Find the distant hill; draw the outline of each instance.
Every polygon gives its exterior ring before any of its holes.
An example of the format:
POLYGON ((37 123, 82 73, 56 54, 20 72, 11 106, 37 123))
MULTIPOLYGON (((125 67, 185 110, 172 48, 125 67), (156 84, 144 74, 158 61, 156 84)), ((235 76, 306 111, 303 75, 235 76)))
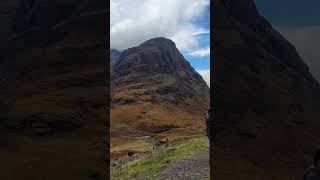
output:
POLYGON ((113 69, 111 94, 111 135, 114 146, 124 138, 135 136, 151 135, 158 139, 169 137, 174 139, 203 133, 204 125, 203 114, 209 109, 209 88, 203 79, 190 65, 176 47, 173 41, 161 37, 148 40, 137 47, 130 48, 125 50, 117 57, 117 53, 113 50, 111 54, 117 59, 113 69))

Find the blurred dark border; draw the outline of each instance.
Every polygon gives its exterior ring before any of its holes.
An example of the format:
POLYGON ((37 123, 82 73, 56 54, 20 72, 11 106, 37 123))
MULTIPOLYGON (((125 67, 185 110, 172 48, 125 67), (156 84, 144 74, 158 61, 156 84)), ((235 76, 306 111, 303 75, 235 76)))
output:
POLYGON ((0 173, 0 179, 109 179, 109 66, 109 2, 104 0, 1 0, 0 5, 0 87, 0 173))
MULTIPOLYGON (((315 150, 319 146, 320 128, 320 85, 310 70, 307 62, 291 42, 284 36, 260 13, 253 0, 216 0, 212 2, 211 14, 212 19, 211 26, 211 102, 212 116, 210 126, 210 153, 211 175, 214 179, 243 180, 270 179, 302 179, 307 169, 311 167, 315 150)), ((275 5, 284 15, 292 4, 281 2, 266 2, 271 7, 275 5), (286 4, 282 7, 278 6, 286 4)), ((299 1, 301 11, 295 13, 300 17, 306 17, 310 12, 302 7, 310 6, 311 2, 303 3, 299 1)), ((308 47, 312 47, 312 42, 302 40, 309 34, 300 32, 300 41, 308 47)))

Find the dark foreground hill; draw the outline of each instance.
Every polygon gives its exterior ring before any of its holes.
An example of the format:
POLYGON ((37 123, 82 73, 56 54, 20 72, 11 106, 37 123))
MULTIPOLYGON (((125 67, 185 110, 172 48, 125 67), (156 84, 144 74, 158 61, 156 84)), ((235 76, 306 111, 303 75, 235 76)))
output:
POLYGON ((201 76, 193 69, 188 61, 183 56, 176 47, 174 42, 168 39, 162 38, 155 38, 147 41, 138 46, 123 51, 120 55, 113 50, 111 54, 111 59, 119 58, 112 62, 114 65, 111 86, 111 125, 112 151, 119 153, 129 150, 134 150, 141 151, 152 148, 153 143, 145 143, 143 136, 151 136, 158 140, 169 137, 170 140, 186 137, 198 134, 203 134, 205 127, 203 117, 209 106, 209 88, 201 76))
POLYGON ((107 126, 106 111, 108 103, 105 80, 107 72, 106 26, 107 3, 102 0, 94 1, 86 0, 82 1, 70 0, 1 0, 0 5, 0 17, 1 21, 0 48, 0 100, 0 179, 80 179, 105 179, 108 172, 107 165, 108 151, 106 142, 108 130, 107 126))
POLYGON ((305 168, 311 163, 313 150, 320 142, 320 85, 311 75, 307 66, 299 56, 294 47, 276 31, 272 27, 258 12, 252 0, 215 0, 213 11, 213 29, 215 38, 213 42, 214 92, 213 96, 214 115, 213 120, 217 126, 212 132, 212 136, 216 135, 211 152, 212 172, 214 179, 243 180, 269 179, 276 180, 284 180, 301 179, 305 168))

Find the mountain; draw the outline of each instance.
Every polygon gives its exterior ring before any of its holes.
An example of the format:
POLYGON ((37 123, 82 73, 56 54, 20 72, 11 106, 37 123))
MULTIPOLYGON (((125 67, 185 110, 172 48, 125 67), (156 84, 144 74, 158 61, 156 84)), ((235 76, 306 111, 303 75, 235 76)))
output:
POLYGON ((265 18, 260 15, 253 0, 215 0, 213 4, 213 30, 215 39, 213 41, 213 65, 214 70, 213 87, 213 119, 210 121, 216 125, 211 128, 211 135, 214 139, 211 143, 211 169, 212 175, 215 179, 242 180, 270 179, 277 180, 302 179, 303 172, 311 163, 314 148, 319 145, 320 129, 320 87, 309 71, 308 67, 300 57, 294 46, 272 27, 265 18))
POLYGON ((106 45, 106 23, 107 3, 103 0, 93 1, 59 0, 55 1, 47 0, 2 0, 0 4, 1 31, 0 36, 0 87, 0 157, 2 161, 0 165, 1 172, 0 179, 71 179, 105 179, 108 173, 107 154, 107 141, 106 132, 108 132, 106 114, 109 100, 106 96, 106 59, 108 55, 106 45))
MULTIPOLYGON (((157 140, 168 136, 171 140, 203 133, 204 126, 203 115, 207 110, 209 106, 209 89, 202 77, 194 70, 190 64, 183 56, 176 47, 174 42, 165 38, 160 37, 151 39, 136 47, 130 48, 123 51, 118 58, 114 68, 112 83, 114 87, 111 90, 111 152, 113 148, 117 150, 114 154, 127 150, 117 148, 121 142, 127 142, 123 139, 131 138, 130 143, 140 142, 147 148, 152 148, 153 143, 146 143, 139 138, 146 135, 152 136, 157 140)), ((138 148, 137 152, 142 150, 138 148)))

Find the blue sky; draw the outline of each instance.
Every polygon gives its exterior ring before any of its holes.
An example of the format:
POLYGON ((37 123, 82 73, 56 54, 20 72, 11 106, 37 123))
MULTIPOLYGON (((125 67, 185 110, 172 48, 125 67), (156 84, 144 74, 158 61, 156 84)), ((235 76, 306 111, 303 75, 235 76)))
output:
MULTIPOLYGON (((191 64, 195 69, 200 70, 205 70, 210 69, 210 54, 206 54, 205 56, 193 56, 185 52, 183 53, 185 57, 191 64)), ((194 21, 194 23, 203 28, 208 30, 209 32, 210 28, 210 7, 208 6, 202 16, 198 19, 194 21)), ((210 33, 205 33, 207 34, 202 34, 197 36, 196 38, 199 40, 199 48, 201 49, 205 49, 210 48, 210 33)))
POLYGON ((147 40, 157 37, 164 37, 173 40, 180 51, 184 56, 199 73, 209 85, 210 79, 210 8, 210 0, 126 0, 110 0, 110 47, 121 51, 128 48, 137 46, 147 40))
POLYGON ((272 25, 293 44, 304 61, 306 62, 310 69, 310 71, 316 79, 320 82, 320 53, 319 49, 320 45, 320 0, 309 0, 305 1, 299 0, 255 0, 257 6, 262 15, 267 18, 272 25))

